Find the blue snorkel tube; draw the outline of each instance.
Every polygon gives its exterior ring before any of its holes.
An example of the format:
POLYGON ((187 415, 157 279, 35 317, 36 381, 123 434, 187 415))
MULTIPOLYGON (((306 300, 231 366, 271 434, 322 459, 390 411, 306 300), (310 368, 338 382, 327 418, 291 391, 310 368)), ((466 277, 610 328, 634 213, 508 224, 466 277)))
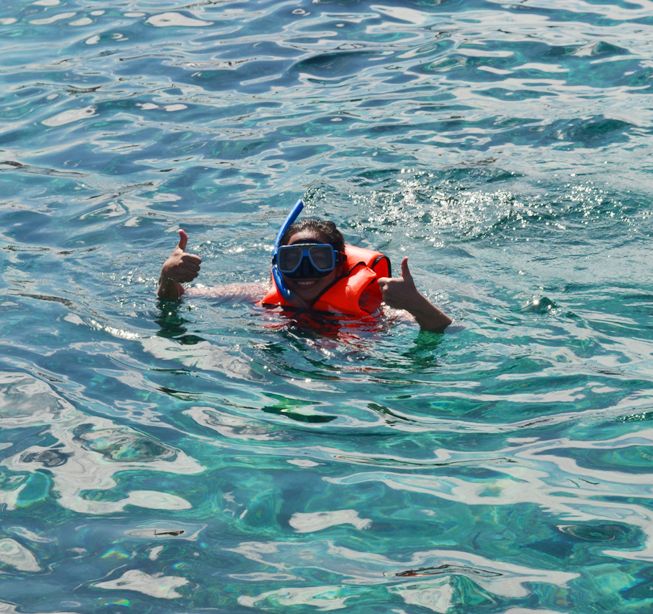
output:
POLYGON ((286 286, 282 275, 278 268, 277 261, 278 251, 282 240, 288 229, 295 221, 303 209, 304 205, 303 200, 299 199, 280 228, 275 240, 272 258, 272 275, 277 288, 283 297, 287 300, 291 297, 291 291, 286 286))

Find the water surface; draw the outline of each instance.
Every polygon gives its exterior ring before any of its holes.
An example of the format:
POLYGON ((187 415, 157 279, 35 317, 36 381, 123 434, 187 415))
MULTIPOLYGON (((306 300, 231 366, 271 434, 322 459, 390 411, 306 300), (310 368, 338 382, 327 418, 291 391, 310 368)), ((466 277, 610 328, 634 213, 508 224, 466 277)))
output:
POLYGON ((11 612, 349 611, 356 612, 645 612, 651 609, 653 408, 653 289, 650 272, 653 11, 648 3, 583 1, 239 2, 12 0, 0 6, 0 251, 2 302, 0 378, 0 610, 11 612), (397 266, 405 254, 421 290, 457 320, 458 330, 441 336, 419 332, 411 322, 384 322, 377 330, 310 331, 249 305, 192 298, 176 306, 154 299, 158 270, 183 226, 202 261, 202 284, 265 280, 273 238, 290 205, 304 196, 309 213, 334 219, 351 242, 384 250, 397 266))

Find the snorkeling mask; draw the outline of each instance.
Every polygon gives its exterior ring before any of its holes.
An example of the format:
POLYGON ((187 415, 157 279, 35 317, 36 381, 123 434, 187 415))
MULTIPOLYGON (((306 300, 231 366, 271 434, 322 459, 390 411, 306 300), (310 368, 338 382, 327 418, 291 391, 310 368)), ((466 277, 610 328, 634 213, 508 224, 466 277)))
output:
POLYGON ((277 255, 277 265, 279 270, 285 277, 294 278, 317 278, 326 276, 334 270, 337 262, 338 252, 331 244, 317 243, 302 243, 298 244, 280 246, 277 255))

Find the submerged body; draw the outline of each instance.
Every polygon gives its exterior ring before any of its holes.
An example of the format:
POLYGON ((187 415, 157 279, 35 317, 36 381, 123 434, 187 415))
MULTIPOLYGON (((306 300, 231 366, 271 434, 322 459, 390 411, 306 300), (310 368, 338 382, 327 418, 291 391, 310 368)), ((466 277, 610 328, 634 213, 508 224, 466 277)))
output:
POLYGON ((158 295, 160 299, 179 300, 183 294, 250 301, 268 308, 278 308, 295 313, 325 314, 365 319, 381 315, 383 305, 409 312, 424 331, 443 332, 453 321, 418 291, 408 266, 408 258, 404 257, 401 263, 401 277, 392 277, 389 259, 379 252, 346 245, 342 236, 333 223, 319 220, 308 220, 288 226, 280 231, 275 247, 271 284, 267 289, 257 284, 234 284, 209 288, 190 288, 186 290, 182 284, 194 280, 200 272, 201 257, 185 252, 188 238, 184 230, 179 231, 180 238, 177 246, 163 265, 159 282, 158 295), (331 250, 334 255, 328 260, 331 250))

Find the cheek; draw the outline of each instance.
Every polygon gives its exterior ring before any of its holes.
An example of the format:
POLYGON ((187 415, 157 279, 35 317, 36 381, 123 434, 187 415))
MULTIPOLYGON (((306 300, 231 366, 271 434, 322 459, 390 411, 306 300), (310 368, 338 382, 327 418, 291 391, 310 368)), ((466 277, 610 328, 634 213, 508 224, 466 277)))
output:
POLYGON ((333 271, 323 278, 323 285, 327 286, 328 285, 332 284, 337 278, 337 272, 336 274, 337 269, 333 271))

